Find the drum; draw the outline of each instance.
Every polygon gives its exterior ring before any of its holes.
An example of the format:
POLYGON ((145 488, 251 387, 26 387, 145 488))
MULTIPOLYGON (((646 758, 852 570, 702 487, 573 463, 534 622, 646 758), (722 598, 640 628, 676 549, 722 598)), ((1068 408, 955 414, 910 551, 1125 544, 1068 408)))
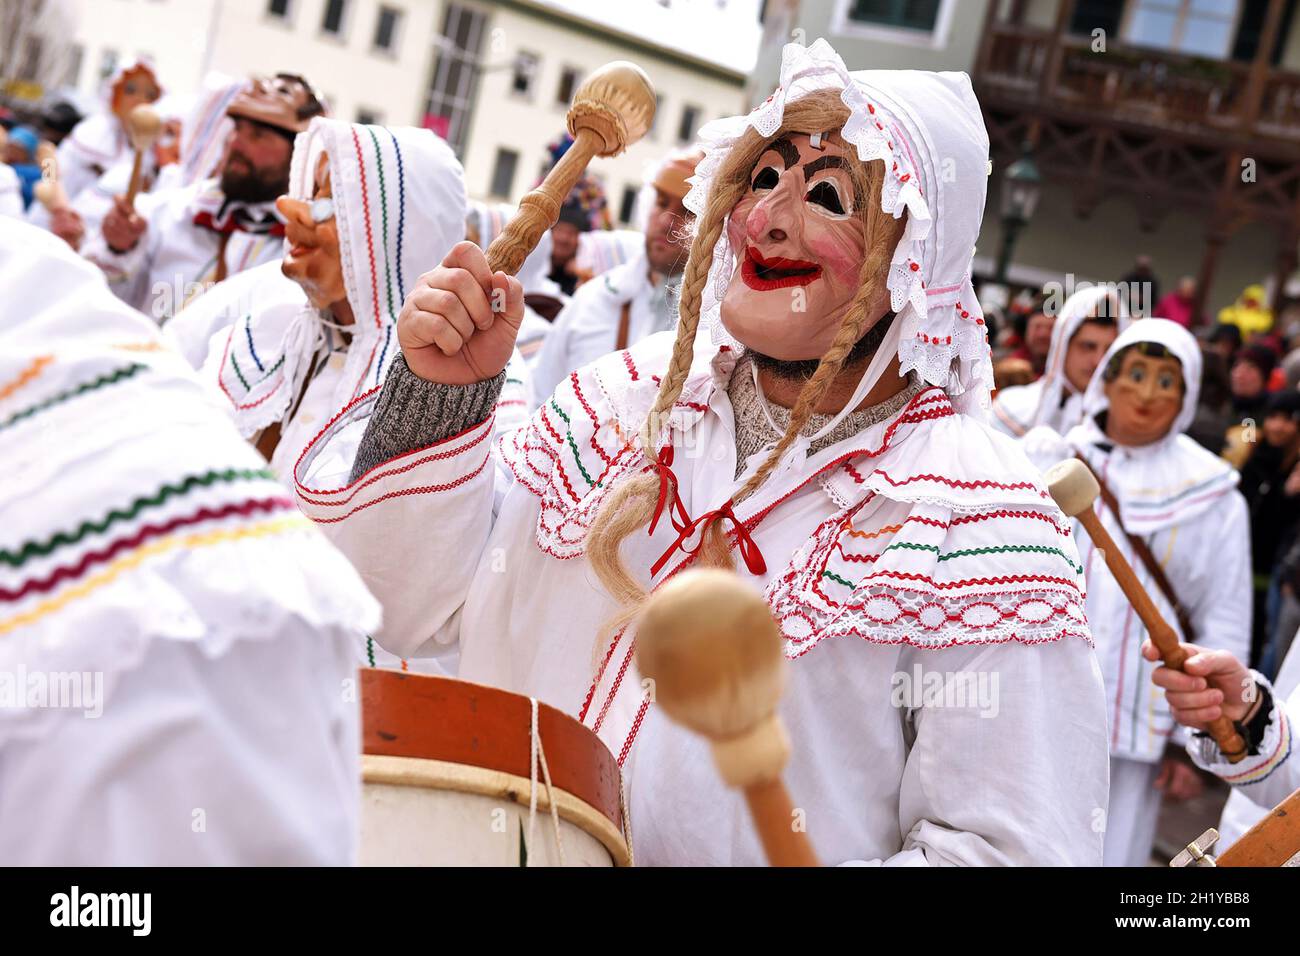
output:
POLYGON ((499 689, 443 677, 365 668, 360 670, 363 738, 360 862, 364 865, 479 866, 567 865, 572 866, 622 866, 630 864, 630 848, 625 833, 620 770, 612 754, 592 731, 571 717, 538 702, 535 719, 531 699, 499 689), (550 776, 549 794, 541 764, 543 757, 550 776), (530 814, 530 795, 536 798, 536 810, 530 814))

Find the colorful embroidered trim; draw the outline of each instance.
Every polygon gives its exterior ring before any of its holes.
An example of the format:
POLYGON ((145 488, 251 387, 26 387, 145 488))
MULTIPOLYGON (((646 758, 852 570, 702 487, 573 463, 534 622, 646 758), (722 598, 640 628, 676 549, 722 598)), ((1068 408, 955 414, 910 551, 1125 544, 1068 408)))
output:
POLYGON ((274 474, 268 469, 224 469, 188 476, 178 482, 164 485, 151 495, 136 498, 124 509, 114 509, 98 521, 87 520, 71 532, 59 531, 47 540, 27 542, 15 551, 0 550, 0 562, 18 569, 30 558, 48 556, 58 547, 76 544, 88 535, 105 533, 114 523, 133 520, 145 509, 159 507, 173 497, 182 496, 200 487, 210 487, 215 484, 246 480, 274 480, 274 474))
POLYGON ((7 399, 27 384, 36 379, 46 367, 54 361, 54 355, 41 355, 35 359, 11 382, 0 388, 0 401, 7 399))
POLYGON ((31 624, 106 585, 110 584, 125 572, 136 568, 149 558, 177 549, 194 550, 227 542, 265 537, 310 527, 310 522, 300 514, 276 519, 245 527, 174 536, 153 542, 113 562, 100 572, 75 586, 23 613, 0 621, 0 636, 20 627, 31 624))
POLYGON ((129 379, 142 371, 148 370, 149 366, 138 363, 132 364, 99 376, 72 389, 55 395, 37 404, 15 414, 0 424, 0 432, 13 425, 38 413, 80 396, 129 379))
POLYGON ((1278 732, 1278 742, 1272 753, 1262 762, 1251 769, 1239 774, 1222 776, 1223 780, 1235 786, 1249 785, 1263 781, 1289 758, 1292 748, 1290 722, 1287 717, 1283 706, 1279 702, 1275 704, 1274 717, 1279 721, 1278 732))

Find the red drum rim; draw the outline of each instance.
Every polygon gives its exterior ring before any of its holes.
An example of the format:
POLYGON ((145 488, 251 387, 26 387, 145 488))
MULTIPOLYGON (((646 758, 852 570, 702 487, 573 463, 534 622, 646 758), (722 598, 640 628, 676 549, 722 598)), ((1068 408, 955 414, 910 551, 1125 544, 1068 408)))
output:
MULTIPOLYGON (((530 779, 531 714, 529 698, 485 685, 443 677, 364 667, 360 671, 363 754, 415 758, 472 766, 530 779)), ((573 718, 538 701, 538 727, 553 785, 590 805, 623 833, 620 770, 611 752, 591 730, 573 718)))

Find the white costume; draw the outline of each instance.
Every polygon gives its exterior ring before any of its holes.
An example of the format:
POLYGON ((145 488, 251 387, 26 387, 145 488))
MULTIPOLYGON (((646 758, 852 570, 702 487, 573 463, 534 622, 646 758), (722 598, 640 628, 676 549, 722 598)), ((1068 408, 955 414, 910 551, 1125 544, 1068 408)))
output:
MULTIPOLYGON (((1078 559, 1064 520, 1018 449, 980 423, 992 376, 986 338, 967 271, 982 212, 988 141, 968 78, 959 73, 848 72, 821 40, 810 49, 787 45, 780 90, 754 113, 705 126, 706 154, 686 206, 698 212, 721 156, 751 123, 767 136, 778 128, 785 99, 819 88, 841 89, 853 116, 843 133, 863 158, 895 163, 881 200, 886 210, 909 219, 889 280, 898 318, 864 381, 868 387, 894 353, 922 380, 935 381, 888 418, 805 458, 803 437, 766 484, 733 510, 745 529, 742 552, 768 556, 754 574, 781 625, 792 666, 782 708, 795 753, 785 776, 825 862, 1097 864, 1102 842, 1094 823, 1106 804, 1106 743, 1101 684, 1084 619, 1078 559), (979 673, 999 682, 998 719, 981 719, 976 709, 891 702, 891 683, 921 668, 948 686, 979 673), (940 175, 941 159, 957 163, 959 188, 940 175), (943 230, 932 229, 931 210, 942 208, 943 230)), ((398 654, 460 655, 459 676, 537 697, 580 718, 609 745, 627 774, 638 863, 757 864, 763 856, 740 796, 724 789, 700 739, 669 722, 648 700, 633 662, 634 631, 625 630, 597 647, 597 635, 618 606, 596 583, 583 547, 590 522, 613 486, 654 466, 629 438, 641 428, 673 343, 663 333, 578 371, 493 455, 493 416, 437 444, 395 458, 345 485, 316 480, 313 469, 338 432, 371 413, 373 397, 354 404, 309 447, 294 474, 300 506, 340 544, 381 598, 386 620, 376 639, 398 654)), ((708 289, 693 369, 660 440, 679 451, 674 467, 685 511, 699 517, 726 504, 738 488, 728 378, 740 348, 734 341, 709 347, 703 328, 722 336, 717 306, 735 257, 720 245, 708 289)), ((622 544, 628 566, 653 587, 692 562, 667 516, 649 535, 643 527, 622 544)), ((739 481, 751 475, 763 456, 754 454, 739 481)))
MULTIPOLYGON (((1045 426, 1062 435, 1083 420, 1083 395, 1075 391, 1065 375, 1065 360, 1070 344, 1076 333, 1109 292, 1103 285, 1077 290, 1066 299, 1054 324, 1044 375, 1028 385, 1008 387, 1000 390, 993 404, 991 424, 1014 437, 1021 437, 1034 427, 1045 426)), ((1121 298, 1110 291, 1118 332, 1122 332, 1129 324, 1129 316, 1121 298)))
MULTIPOLYGON (((311 199, 316 165, 323 150, 328 156, 343 280, 356 324, 340 328, 316 310, 301 290, 290 297, 284 280, 274 284, 275 296, 267 305, 254 298, 251 309, 211 339, 202 377, 216 384, 230 403, 240 433, 252 440, 271 423, 281 423, 281 435, 270 463, 273 472, 287 480, 299 455, 313 436, 357 396, 380 385, 398 347, 394 327, 407 290, 463 236, 465 216, 463 171, 447 144, 430 131, 412 128, 368 126, 319 117, 295 141, 289 193, 298 199, 311 199)), ((352 461, 339 462, 345 475, 352 461)))
POLYGON ((626 345, 630 346, 655 333, 675 328, 677 316, 676 301, 681 276, 659 278, 658 283, 653 283, 643 246, 642 251, 631 260, 589 280, 576 290, 569 303, 556 317, 542 347, 534 369, 534 379, 539 401, 553 392, 570 373, 616 350, 622 310, 628 306, 628 333, 626 345))
MULTIPOLYGON (((1233 788, 1225 805, 1217 828, 1221 837, 1215 851, 1221 853, 1268 813, 1274 804, 1264 806, 1254 801, 1251 796, 1254 792, 1250 786, 1233 788)), ((1293 699, 1300 689, 1300 653, 1296 649, 1298 645, 1294 642, 1272 684, 1273 691, 1278 698, 1293 699)), ((1224 762, 1221 768, 1229 778, 1238 773, 1241 766, 1224 762)), ((1202 766, 1215 772, 1211 754, 1206 754, 1202 766)), ((1290 720, 1293 726, 1300 717, 1300 706, 1292 703, 1292 711, 1298 718, 1290 720)), ((1269 754, 1268 750, 1261 748, 1261 754, 1269 754)), ((1279 752, 1285 760, 1285 749, 1279 752)), ((1193 752, 1194 759, 1199 755, 1193 752)), ((1292 767, 1292 773, 1298 772, 1292 767)), ((1252 782, 1244 779, 1243 783, 1252 782)))
POLYGON ((88 233, 81 250, 84 257, 101 267, 110 287, 124 302, 163 323, 222 276, 222 261, 226 277, 263 263, 280 260, 283 249, 283 224, 273 202, 251 203, 227 201, 215 177, 186 186, 136 197, 136 213, 147 222, 147 229, 132 249, 120 254, 109 247, 101 232, 88 233))
POLYGON ((58 171, 61 184, 70 200, 75 200, 82 191, 92 186, 106 172, 123 161, 130 162, 133 156, 129 140, 120 119, 112 110, 113 90, 126 73, 145 67, 156 80, 157 75, 152 63, 146 59, 130 60, 116 69, 101 87, 102 110, 85 118, 60 142, 57 152, 58 171))
MULTIPOLYGON (((1160 318, 1136 321, 1112 344, 1085 392, 1086 419, 1062 437, 1042 427, 1024 438, 1024 450, 1043 468, 1079 453, 1113 492, 1123 517, 1123 526, 1099 496, 1094 509, 1166 620, 1181 633, 1177 617, 1126 537, 1125 531, 1143 539, 1159 562, 1194 627, 1197 645, 1228 650, 1242 659, 1248 652, 1251 602, 1248 515, 1236 470, 1183 434, 1196 411, 1201 375, 1201 356, 1195 339, 1177 324, 1160 318), (1103 376, 1108 361, 1122 349, 1139 342, 1158 342, 1180 361, 1186 390, 1181 410, 1165 438, 1150 445, 1133 448, 1115 445, 1098 424, 1095 417, 1108 408, 1103 376)), ((1081 525, 1075 526, 1087 582, 1087 612, 1106 684, 1111 751, 1111 797, 1106 836, 1106 865, 1144 866, 1150 857, 1162 794, 1153 785, 1174 725, 1164 693, 1150 679, 1156 665, 1140 656, 1146 631, 1081 525)))
POLYGON ((9 865, 347 865, 355 859, 359 808, 357 704, 345 691, 356 675, 351 646, 378 623, 378 608, 345 559, 307 523, 182 361, 160 344, 157 328, 109 295, 98 272, 51 235, 24 223, 0 228, 0 286, 19 293, 0 300, 0 459, 5 465, 0 508, 0 860, 9 865))

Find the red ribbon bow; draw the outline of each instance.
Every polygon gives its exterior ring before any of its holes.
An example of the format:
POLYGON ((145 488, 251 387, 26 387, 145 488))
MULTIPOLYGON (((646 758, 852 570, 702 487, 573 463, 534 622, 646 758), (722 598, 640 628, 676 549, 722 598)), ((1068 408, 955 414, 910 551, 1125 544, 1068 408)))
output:
POLYGON ((680 533, 691 524, 690 518, 677 491, 678 481, 671 467, 674 456, 673 446, 669 444, 661 449, 656 461, 651 465, 659 475, 659 494, 655 510, 647 532, 652 535, 663 513, 670 491, 674 500, 669 515, 673 527, 680 533))
POLYGON ((761 552, 746 526, 734 514, 732 500, 728 501, 718 509, 705 513, 679 530, 678 537, 651 568, 652 576, 656 575, 679 548, 687 554, 694 555, 700 546, 710 523, 716 520, 731 520, 741 555, 749 571, 756 576, 766 572, 766 564, 761 552), (687 548, 683 543, 698 530, 701 537, 693 547, 687 548))

